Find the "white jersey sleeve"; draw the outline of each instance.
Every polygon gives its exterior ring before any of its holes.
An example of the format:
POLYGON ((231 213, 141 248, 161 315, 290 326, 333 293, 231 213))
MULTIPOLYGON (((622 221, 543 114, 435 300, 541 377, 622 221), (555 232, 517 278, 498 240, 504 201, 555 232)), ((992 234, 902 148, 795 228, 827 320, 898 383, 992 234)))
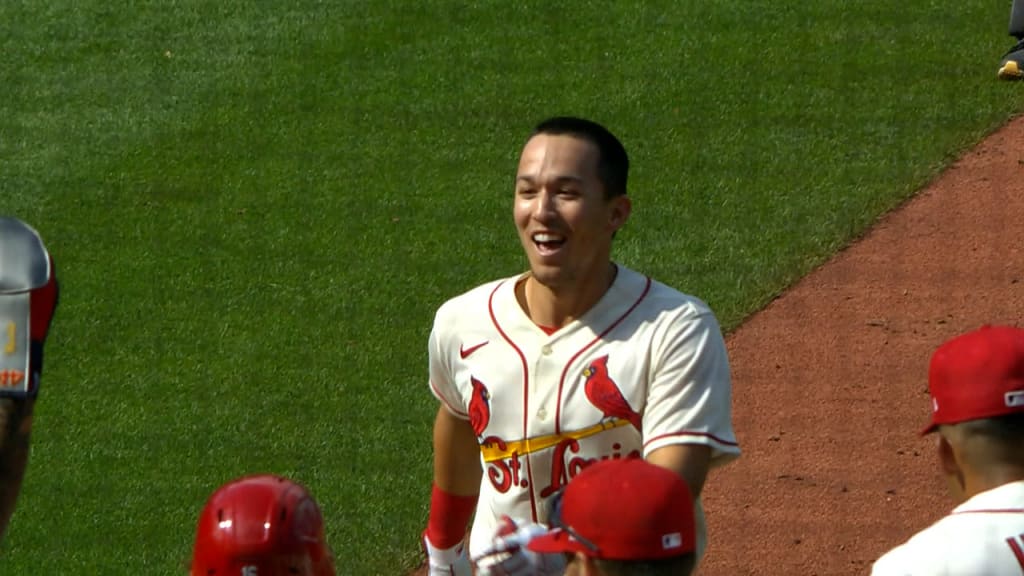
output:
POLYGON ((676 444, 702 444, 712 447, 712 461, 716 466, 732 460, 740 453, 732 426, 731 409, 731 376, 724 339, 714 313, 695 298, 693 304, 681 309, 670 322, 666 322, 651 352, 651 377, 643 417, 644 456, 661 447, 676 444))
POLYGON ((903 563, 899 549, 890 552, 876 561, 872 567, 871 576, 913 576, 913 572, 903 563))
POLYGON ((1018 576, 1024 573, 1024 481, 1015 481, 977 494, 956 508, 949 514, 885 554, 873 564, 871 576, 959 576, 963 575, 1018 576))
POLYGON ((451 320, 447 317, 450 303, 438 309, 428 341, 429 383, 432 393, 454 416, 464 419, 468 419, 468 409, 453 377, 453 371, 450 363, 452 355, 451 351, 445 349, 445 345, 452 342, 452 338, 446 338, 444 333, 446 327, 451 325, 451 320))

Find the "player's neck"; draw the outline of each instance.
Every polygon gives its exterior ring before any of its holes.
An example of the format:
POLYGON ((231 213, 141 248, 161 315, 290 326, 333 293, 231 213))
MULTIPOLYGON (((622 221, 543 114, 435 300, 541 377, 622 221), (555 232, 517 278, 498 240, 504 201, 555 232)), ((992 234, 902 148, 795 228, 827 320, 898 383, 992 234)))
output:
POLYGON ((1024 480, 1024 465, 1003 464, 992 466, 981 472, 969 472, 964 474, 964 494, 965 500, 983 492, 994 489, 1007 484, 1024 480))
POLYGON ((580 317, 597 304, 614 282, 618 272, 617 266, 610 263, 598 272, 568 286, 546 286, 530 275, 517 288, 517 297, 521 306, 534 323, 545 327, 560 328, 580 317))

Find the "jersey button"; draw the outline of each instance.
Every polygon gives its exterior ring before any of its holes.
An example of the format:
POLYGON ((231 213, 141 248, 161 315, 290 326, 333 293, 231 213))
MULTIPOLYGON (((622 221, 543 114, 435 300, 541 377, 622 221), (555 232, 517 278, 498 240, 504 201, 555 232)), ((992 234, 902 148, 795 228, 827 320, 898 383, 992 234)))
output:
POLYGON ((537 413, 537 417, 541 420, 545 420, 547 416, 547 412, 545 408, 540 408, 537 413))
POLYGON ((552 347, 549 345, 544 345, 541 349, 542 354, 546 356, 551 354, 552 352, 552 347))

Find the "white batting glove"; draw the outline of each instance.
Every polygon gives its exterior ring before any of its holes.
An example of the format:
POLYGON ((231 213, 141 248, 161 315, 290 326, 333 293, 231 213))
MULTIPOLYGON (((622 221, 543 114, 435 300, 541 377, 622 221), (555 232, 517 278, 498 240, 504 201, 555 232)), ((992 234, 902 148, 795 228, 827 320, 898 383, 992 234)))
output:
POLYGON ((462 542, 451 548, 445 549, 440 549, 433 546, 424 533, 423 538, 425 551, 428 559, 428 576, 473 576, 472 567, 464 546, 462 542))
POLYGON ((562 576, 566 567, 565 557, 561 554, 539 554, 528 549, 527 545, 533 538, 547 533, 548 529, 538 523, 518 522, 505 515, 501 520, 491 545, 472 559, 477 567, 477 576, 562 576))

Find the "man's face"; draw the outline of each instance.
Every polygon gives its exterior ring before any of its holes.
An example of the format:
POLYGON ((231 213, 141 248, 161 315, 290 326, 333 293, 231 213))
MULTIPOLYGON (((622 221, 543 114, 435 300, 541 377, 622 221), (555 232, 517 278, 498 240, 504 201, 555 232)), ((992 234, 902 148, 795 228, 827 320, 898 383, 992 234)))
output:
POLYGON ((599 150, 590 142, 572 136, 539 134, 530 139, 524 147, 518 168, 514 206, 514 220, 533 275, 540 283, 553 288, 562 288, 592 279, 606 268, 609 261, 613 233, 624 224, 629 212, 629 199, 624 196, 606 199, 603 185, 598 176, 599 150))

